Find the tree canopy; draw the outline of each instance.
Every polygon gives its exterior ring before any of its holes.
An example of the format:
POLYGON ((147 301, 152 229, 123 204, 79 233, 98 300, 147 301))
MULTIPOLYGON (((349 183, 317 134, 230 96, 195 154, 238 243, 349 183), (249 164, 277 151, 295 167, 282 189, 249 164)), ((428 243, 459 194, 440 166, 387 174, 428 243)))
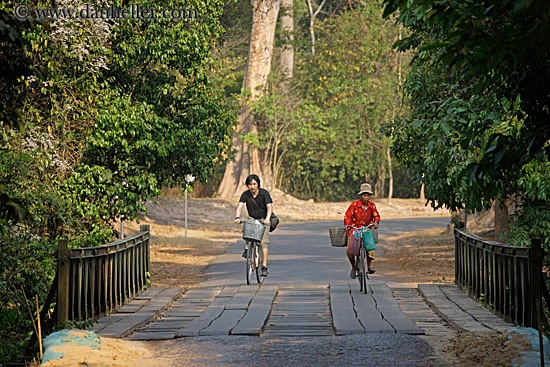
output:
POLYGON ((415 50, 416 54, 411 72, 406 81, 406 90, 412 111, 411 115, 385 126, 386 133, 395 137, 394 153, 416 170, 417 179, 426 181, 426 196, 435 208, 444 207, 455 209, 466 207, 467 211, 476 211, 490 207, 494 199, 514 199, 519 207, 510 230, 512 243, 525 245, 531 237, 544 237, 547 247, 550 231, 550 205, 549 157, 550 147, 550 50, 542 46, 550 37, 550 5, 544 1, 414 1, 399 1, 387 0, 385 4, 385 15, 398 11, 399 21, 410 32, 397 46, 402 50, 415 50))
MULTIPOLYGON (((12 362, 29 336, 30 321, 25 313, 23 290, 27 295, 39 294, 41 301, 46 295, 54 272, 52 252, 59 238, 69 238, 71 246, 89 246, 105 244, 116 235, 111 223, 120 218, 135 219, 148 198, 158 195, 162 186, 185 185, 185 177, 189 174, 206 181, 219 155, 228 145, 235 114, 218 89, 210 88, 209 73, 219 62, 210 51, 223 31, 219 21, 225 2, 217 0, 193 0, 184 2, 141 2, 141 6, 151 8, 185 7, 196 11, 196 18, 191 20, 173 19, 138 20, 97 18, 91 19, 36 19, 31 15, 22 21, 15 18, 13 2, 2 2, 0 9, 0 119, 2 126, 0 157, 0 189, 3 236, 0 240, 1 258, 0 313, 0 356, 12 362), (24 333, 14 338, 11 332, 24 333), (3 342, 15 338, 16 343, 3 342)), ((83 6, 84 2, 60 1, 54 4, 61 9, 83 6)), ((52 2, 32 3, 31 8, 51 8, 52 2)), ((88 4, 93 7, 106 7, 111 5, 99 0, 88 4)), ((124 0, 119 6, 129 6, 124 0)))

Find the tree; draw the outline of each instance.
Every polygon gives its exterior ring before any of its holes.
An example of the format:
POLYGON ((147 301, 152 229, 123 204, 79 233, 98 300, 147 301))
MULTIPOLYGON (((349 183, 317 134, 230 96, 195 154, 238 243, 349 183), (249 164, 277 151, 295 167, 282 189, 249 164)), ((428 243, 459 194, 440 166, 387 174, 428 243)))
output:
POLYGON ((291 80, 293 76, 294 64, 294 48, 293 44, 294 36, 294 12, 293 7, 294 3, 293 0, 282 0, 281 5, 281 9, 282 11, 280 16, 282 47, 280 59, 281 69, 284 75, 283 86, 283 91, 288 91, 290 78, 291 80))
POLYGON ((251 113, 250 103, 261 97, 271 68, 272 55, 276 23, 280 6, 281 0, 252 0, 252 29, 250 38, 249 49, 243 84, 243 94, 239 116, 239 122, 232 141, 232 145, 236 150, 235 158, 227 163, 223 179, 218 189, 218 195, 223 197, 235 195, 243 189, 246 177, 252 173, 261 174, 259 151, 253 147, 253 139, 257 139, 258 129, 251 113))
POLYGON ((326 200, 342 200, 354 195, 357 186, 366 179, 382 183, 382 168, 387 164, 386 148, 389 141, 379 134, 380 124, 391 117, 394 100, 396 81, 394 67, 395 54, 391 46, 398 36, 391 23, 382 19, 380 8, 375 5, 353 4, 351 11, 347 5, 327 14, 319 13, 316 29, 318 35, 315 55, 310 54, 310 42, 300 42, 308 38, 309 11, 295 13, 296 23, 303 25, 295 32, 303 37, 296 40, 296 66, 290 90, 286 93, 279 88, 282 78, 275 76, 269 84, 267 96, 260 102, 255 104, 255 113, 261 132, 260 146, 267 151, 271 160, 269 166, 279 166, 277 186, 298 196, 326 200))
POLYGON ((326 0, 322 0, 322 2, 321 2, 316 10, 313 9, 312 0, 307 0, 309 14, 310 18, 309 25, 309 30, 311 38, 311 54, 315 56, 315 45, 316 41, 315 34, 315 19, 321 10, 323 6, 326 2, 326 0))
POLYGON ((387 0, 385 14, 399 10, 399 21, 408 28, 409 34, 400 44, 400 49, 414 49, 418 51, 414 67, 407 79, 407 92, 411 97, 412 115, 386 129, 395 137, 394 152, 414 166, 418 178, 424 173, 426 185, 426 197, 435 208, 445 206, 453 210, 466 207, 469 212, 489 208, 495 199, 505 200, 520 193, 522 206, 515 219, 510 241, 517 244, 526 244, 529 236, 545 237, 547 247, 550 229, 546 223, 550 216, 548 205, 550 183, 545 175, 549 168, 550 108, 550 50, 539 45, 550 37, 550 3, 543 1, 513 1, 503 2, 495 0, 454 2, 450 1, 401 1, 387 0))
MULTIPOLYGON (((4 254, 0 266, 3 281, 0 285, 0 363, 16 361, 22 354, 21 345, 27 342, 32 329, 22 290, 28 295, 38 294, 42 303, 55 273, 53 251, 60 236, 69 237, 71 246, 90 246, 110 242, 115 236, 111 223, 122 215, 130 219, 135 218, 146 200, 159 193, 161 185, 180 185, 188 173, 205 181, 217 158, 229 143, 228 132, 235 118, 218 91, 209 88, 209 71, 217 63, 210 50, 222 31, 219 20, 224 4, 218 0, 191 0, 185 5, 197 11, 197 21, 158 19, 151 21, 93 19, 46 19, 39 21, 29 18, 22 22, 13 17, 13 3, 0 4, 0 64, 3 71, 0 75, 0 205, 4 205, 0 225, 7 224, 4 235, 0 237, 0 251, 4 254), (28 211, 24 221, 17 205, 28 211)), ((60 7, 78 7, 84 4, 65 0, 55 3, 60 7)), ((167 2, 143 4, 152 8, 174 6, 167 2)), ((36 7, 51 8, 51 2, 37 2, 36 7)))

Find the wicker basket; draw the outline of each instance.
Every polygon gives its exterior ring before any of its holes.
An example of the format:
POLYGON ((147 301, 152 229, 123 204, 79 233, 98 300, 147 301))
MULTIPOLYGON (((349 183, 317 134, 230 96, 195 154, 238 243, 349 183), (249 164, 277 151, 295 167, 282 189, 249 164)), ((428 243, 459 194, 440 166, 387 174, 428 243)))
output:
POLYGON ((257 242, 261 242, 262 240, 265 229, 265 226, 261 224, 258 222, 254 222, 244 221, 243 224, 243 239, 257 242))
POLYGON ((331 241, 331 245, 335 247, 343 247, 347 246, 347 241, 348 239, 347 232, 346 228, 329 228, 329 233, 331 241))

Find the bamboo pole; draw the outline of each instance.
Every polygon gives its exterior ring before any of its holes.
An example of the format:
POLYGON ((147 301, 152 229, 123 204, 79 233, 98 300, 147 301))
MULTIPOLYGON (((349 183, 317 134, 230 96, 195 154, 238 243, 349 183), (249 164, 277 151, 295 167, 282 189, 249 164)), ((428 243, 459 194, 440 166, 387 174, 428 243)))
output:
POLYGON ((26 304, 28 310, 32 323, 36 335, 38 335, 38 331, 35 323, 29 303, 29 302, 23 287, 21 285, 21 288, 26 304))
POLYGON ((40 352, 40 360, 42 360, 43 356, 43 352, 42 339, 41 330, 40 311, 38 297, 38 295, 35 295, 36 304, 37 314, 38 335, 39 346, 40 352))

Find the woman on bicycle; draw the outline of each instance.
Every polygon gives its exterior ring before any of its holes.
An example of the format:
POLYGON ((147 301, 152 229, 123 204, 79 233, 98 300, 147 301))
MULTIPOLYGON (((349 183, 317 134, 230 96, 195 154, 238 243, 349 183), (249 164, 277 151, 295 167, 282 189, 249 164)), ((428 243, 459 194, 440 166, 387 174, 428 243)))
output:
MULTIPOLYGON (((240 215, 245 203, 247 208, 249 219, 250 221, 258 220, 266 227, 260 245, 262 252, 262 276, 267 276, 268 274, 267 264, 268 254, 268 245, 269 241, 268 236, 272 211, 272 199, 268 191, 260 187, 260 180, 258 176, 254 174, 252 174, 247 177, 245 183, 248 188, 241 196, 236 210, 235 223, 237 224, 241 224, 240 215)), ((243 257, 246 257, 247 248, 244 249, 243 257)))
MULTIPOLYGON (((373 194, 370 183, 362 183, 358 195, 362 196, 360 200, 355 201, 350 205, 345 214, 344 223, 348 230, 348 237, 353 235, 353 229, 350 227, 356 227, 367 226, 374 223, 374 228, 379 228, 380 217, 375 204, 369 200, 373 194)), ((367 265, 369 274, 373 274, 376 270, 370 266, 375 257, 374 250, 370 250, 367 254, 367 265)), ((356 270, 354 256, 347 250, 346 252, 352 267, 350 275, 352 279, 356 279, 356 270)))

